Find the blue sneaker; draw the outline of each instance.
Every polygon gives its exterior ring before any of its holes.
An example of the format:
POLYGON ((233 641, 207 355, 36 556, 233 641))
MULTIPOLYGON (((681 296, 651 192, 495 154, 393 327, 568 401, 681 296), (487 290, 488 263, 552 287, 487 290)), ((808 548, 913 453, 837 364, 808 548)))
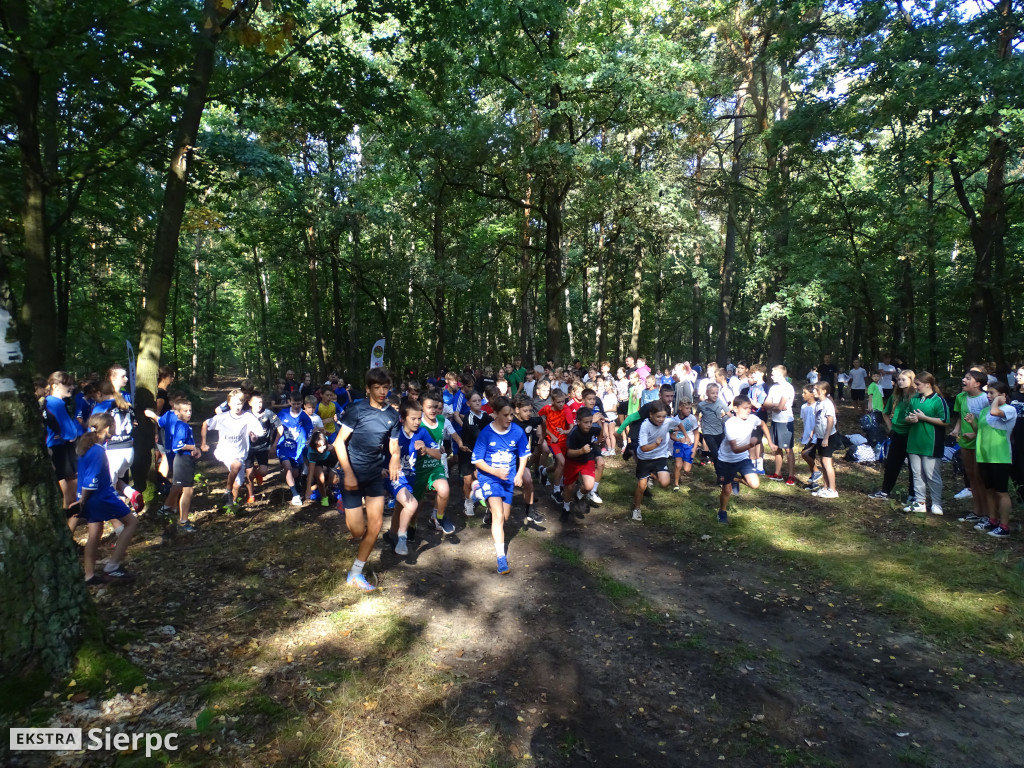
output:
POLYGON ((718 522, 723 524, 727 524, 728 520, 727 511, 721 509, 718 513, 718 522))
POLYGON ((820 471, 816 471, 810 474, 808 484, 814 484, 822 479, 822 474, 820 471))
POLYGON ((506 556, 502 556, 497 558, 497 573, 503 575, 510 573, 510 567, 507 560, 506 556))
POLYGON ((732 484, 732 495, 737 495, 737 497, 740 493, 740 487, 738 482, 734 481, 732 484))
POLYGON ((438 528, 445 534, 453 534, 455 531, 455 525, 446 517, 442 518, 435 518, 435 522, 438 528))
POLYGON ((309 499, 312 502, 316 502, 320 500, 320 495, 319 491, 311 491, 309 499))
POLYGON ((347 584, 357 588, 365 592, 372 592, 377 588, 370 584, 362 573, 355 575, 349 575, 347 579, 347 584))

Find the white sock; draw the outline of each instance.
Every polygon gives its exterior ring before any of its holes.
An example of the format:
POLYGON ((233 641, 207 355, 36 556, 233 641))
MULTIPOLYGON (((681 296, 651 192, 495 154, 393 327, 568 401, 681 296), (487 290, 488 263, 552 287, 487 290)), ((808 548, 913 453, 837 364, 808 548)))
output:
POLYGON ((504 556, 505 554, 504 546, 504 542, 494 542, 495 549, 496 555, 499 558, 504 556))
POLYGON ((598 489, 599 484, 600 483, 595 481, 593 488, 591 492, 592 493, 596 493, 598 489))
POLYGON ((582 489, 579 489, 576 494, 577 499, 582 499, 584 496, 582 489))
POLYGON ((554 486, 554 492, 559 492, 562 490, 562 486, 559 484, 555 485, 554 486))
POLYGON ((356 559, 349 573, 349 577, 353 577, 362 574, 366 562, 356 559))

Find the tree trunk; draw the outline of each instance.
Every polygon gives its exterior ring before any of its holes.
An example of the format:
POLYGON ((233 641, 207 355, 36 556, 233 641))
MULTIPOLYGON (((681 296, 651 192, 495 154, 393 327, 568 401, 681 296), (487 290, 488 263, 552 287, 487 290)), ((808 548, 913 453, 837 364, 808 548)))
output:
MULTIPOLYGON (((39 121, 41 88, 41 75, 32 56, 19 45, 12 59, 10 77, 24 196, 21 213, 24 267, 24 286, 18 331, 26 351, 26 362, 34 373, 48 374, 61 367, 58 351, 54 291, 46 216, 47 199, 49 188, 43 162, 39 121)), ((13 38, 33 39, 30 4, 24 0, 10 0, 5 7, 7 25, 13 38)))
MULTIPOLYGON (((0 679, 8 686, 16 685, 38 696, 47 682, 69 670, 90 609, 79 560, 66 524, 52 466, 44 446, 38 406, 32 398, 28 367, 14 359, 0 361, 0 482, 0 589, 5 597, 0 602, 0 679)), ((9 327, 17 313, 10 290, 6 268, 10 255, 4 252, 0 261, 0 342, 15 340, 15 328, 9 327)))
POLYGON ((641 291, 643 256, 643 244, 638 240, 634 245, 634 264, 633 281, 631 289, 631 298, 632 318, 631 333, 629 347, 629 355, 635 358, 639 353, 639 341, 641 326, 641 291))
MULTIPOLYGON (((178 249, 178 242, 186 202, 190 161, 196 142, 214 68, 216 48, 221 34, 249 4, 249 0, 238 0, 227 16, 222 19, 219 10, 220 0, 204 0, 202 20, 198 25, 194 41, 195 49, 186 97, 177 125, 177 130, 165 183, 163 202, 158 220, 152 259, 146 289, 138 356, 136 390, 139 407, 151 407, 154 402, 169 295, 178 249)), ((152 444, 152 428, 148 428, 141 445, 136 437, 137 454, 149 455, 152 444)), ((150 423, 144 419, 139 425, 150 423)))
POLYGON ((271 343, 269 323, 269 299, 265 277, 265 272, 258 248, 254 246, 253 250, 254 262, 254 275, 258 292, 260 332, 260 352, 263 363, 263 381, 264 391, 268 394, 264 397, 268 403, 273 399, 271 393, 276 391, 276 379, 271 352, 271 343))
MULTIPOLYGON (((435 286, 433 306, 434 316, 434 370, 439 373, 445 365, 446 354, 445 289, 443 279, 435 286)), ((439 277, 445 274, 446 245, 444 235, 444 211, 439 199, 435 205, 432 223, 432 237, 435 271, 435 275, 439 277)))
POLYGON ((736 242, 738 233, 738 207, 742 170, 743 132, 743 110, 747 95, 747 87, 745 83, 737 94, 733 123, 733 146, 726 229, 726 237, 723 255, 718 316, 718 337, 716 351, 718 365, 724 365, 728 362, 729 346, 729 335, 733 301, 733 279, 735 268, 736 242))
POLYGON ((313 318, 313 343, 319 371, 315 377, 319 382, 327 371, 321 308, 321 302, 318 281, 318 274, 314 227, 308 226, 305 232, 305 243, 308 260, 308 276, 309 300, 313 318))
MULTIPOLYGON (((545 225, 545 283, 547 356, 558 364, 562 361, 562 334, 564 322, 562 311, 562 292, 563 288, 562 255, 563 205, 571 185, 563 178, 558 169, 548 171, 544 181, 543 214, 545 225)), ((560 87, 556 85, 550 89, 547 106, 553 116, 548 130, 548 141, 557 146, 563 139, 567 128, 566 119, 558 110, 562 96, 560 87)), ((549 41, 550 46, 558 46, 558 34, 556 30, 549 41)))
POLYGON ((928 213, 927 226, 925 241, 927 274, 926 281, 925 301, 928 313, 928 335, 927 370, 933 372, 937 370, 938 360, 937 317, 936 313, 937 297, 936 261, 937 257, 937 241, 935 203, 935 178, 933 165, 928 165, 928 183, 926 201, 928 213))

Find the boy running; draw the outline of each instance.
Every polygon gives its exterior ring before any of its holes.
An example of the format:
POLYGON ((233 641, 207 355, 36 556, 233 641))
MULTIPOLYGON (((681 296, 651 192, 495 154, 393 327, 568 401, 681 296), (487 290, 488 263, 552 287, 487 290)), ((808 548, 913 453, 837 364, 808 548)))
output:
POLYGON ((346 583, 364 591, 372 591, 376 588, 366 580, 363 570, 382 528, 384 504, 388 486, 383 477, 385 446, 389 447, 391 458, 389 471, 392 483, 400 478, 399 434, 401 421, 398 412, 388 405, 388 392, 392 383, 390 374, 382 368, 368 369, 365 379, 367 397, 347 407, 339 420, 340 432, 333 445, 343 474, 343 488, 338 506, 344 513, 347 527, 353 540, 359 541, 358 551, 346 583))
MULTIPOLYGON (((726 421, 724 427, 724 436, 719 449, 715 464, 719 483, 722 488, 719 499, 718 521, 724 524, 728 523, 727 507, 730 499, 735 493, 734 486, 738 477, 742 477, 742 482, 752 489, 759 488, 759 478, 749 457, 749 449, 760 441, 760 436, 754 436, 761 424, 760 420, 751 418, 751 404, 748 396, 740 395, 733 400, 733 409, 736 415, 726 421)), ((771 435, 768 436, 769 446, 775 451, 771 435)))

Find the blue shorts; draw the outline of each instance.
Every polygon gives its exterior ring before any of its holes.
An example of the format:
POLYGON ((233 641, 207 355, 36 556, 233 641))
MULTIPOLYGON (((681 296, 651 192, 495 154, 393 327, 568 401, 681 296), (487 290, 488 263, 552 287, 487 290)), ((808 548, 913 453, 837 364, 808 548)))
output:
POLYGON ((88 523, 104 523, 109 520, 117 519, 131 515, 132 511, 119 499, 114 500, 101 499, 85 504, 84 516, 88 523))
POLYGON ((514 493, 514 483, 505 483, 484 473, 478 473, 480 487, 484 500, 493 497, 500 498, 503 502, 511 505, 514 493))
POLYGON ((289 461, 296 465, 302 465, 304 462, 297 455, 297 445, 295 449, 287 449, 283 450, 279 448, 276 453, 280 462, 289 461))
POLYGON ((715 464, 719 485, 730 485, 738 476, 743 476, 757 473, 752 462, 748 457, 738 462, 724 462, 716 460, 715 464))
POLYGON ((405 474, 401 473, 398 480, 390 481, 390 490, 393 497, 397 499, 402 489, 406 489, 410 495, 415 495, 414 492, 413 485, 405 474))
POLYGON ((693 445, 674 441, 673 444, 673 458, 681 458, 686 463, 692 463, 693 445))

